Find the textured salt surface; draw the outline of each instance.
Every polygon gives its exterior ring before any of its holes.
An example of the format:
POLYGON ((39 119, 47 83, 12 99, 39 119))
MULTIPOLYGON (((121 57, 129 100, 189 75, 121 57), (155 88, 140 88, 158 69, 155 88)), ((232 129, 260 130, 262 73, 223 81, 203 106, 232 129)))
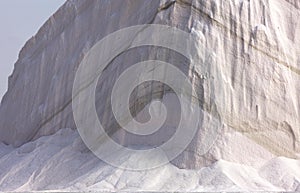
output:
MULTIPOLYGON (((300 161, 295 160, 282 157, 275 158, 267 162, 260 168, 256 169, 250 166, 235 163, 223 160, 219 160, 209 167, 205 167, 199 170, 192 170, 180 169, 171 164, 153 170, 141 171, 127 171, 113 167, 101 161, 96 157, 86 148, 76 130, 68 129, 62 129, 53 135, 42 137, 35 141, 27 143, 18 148, 12 148, 1 144, 0 149, 1 155, 0 162, 0 190, 3 191, 55 190, 64 191, 88 190, 99 191, 157 191, 161 192, 166 191, 246 191, 294 191, 299 190, 300 174, 300 161)), ((129 155, 126 159, 135 159, 135 155, 129 155)))
MULTIPOLYGON (((129 0, 101 1, 92 1, 72 0, 65 3, 46 23, 32 39, 28 41, 22 50, 9 81, 9 88, 0 107, 0 141, 18 146, 45 135, 50 135, 62 128, 76 128, 74 122, 71 96, 76 69, 90 48, 108 34, 128 26, 151 23, 173 26, 185 31, 198 38, 197 50, 201 60, 197 60, 194 66, 171 52, 156 48, 141 48, 124 53, 113 61, 99 80, 99 88, 96 93, 96 104, 101 117, 106 112, 111 119, 112 114, 109 105, 108 94, 120 72, 133 64, 144 60, 159 59, 173 64, 192 79, 196 89, 201 95, 200 100, 203 101, 203 108, 210 116, 204 116, 200 126, 202 131, 197 134, 194 141, 190 144, 188 150, 194 152, 173 162, 179 167, 199 169, 203 166, 207 166, 220 158, 243 164, 251 164, 255 167, 260 167, 263 162, 273 157, 283 156, 296 159, 300 151, 299 132, 300 92, 299 82, 300 68, 300 26, 298 21, 300 16, 298 0, 259 0, 255 1, 241 0, 222 1, 186 0, 169 0, 138 1, 134 3, 129 0), (210 130, 211 116, 215 116, 224 127, 220 128, 220 139, 206 155, 199 156, 202 132, 210 130), (241 149, 237 148, 233 139, 238 136, 231 130, 239 132, 256 143, 256 146, 243 146, 249 143, 240 143, 241 149), (229 157, 239 151, 239 157, 229 157), (259 145, 265 149, 257 152, 259 145)), ((161 96, 165 96, 166 92, 159 84, 151 83, 137 90, 137 93, 143 93, 151 98, 151 92, 161 96)), ((143 106, 141 101, 146 102, 145 98, 135 98, 130 105, 135 106, 133 114, 137 114, 143 106)), ((114 119, 105 120, 109 129, 114 131, 114 119)), ((167 132, 162 132, 159 136, 167 136, 167 132)), ((131 136, 119 136, 126 139, 131 136)), ((139 139, 132 139, 133 143, 139 139)), ((131 42, 130 36, 127 41, 131 42)))
MULTIPOLYGON (((0 141, 10 145, 0 144, 0 191, 57 190, 90 190, 137 191, 141 190, 156 191, 262 191, 300 191, 299 161, 291 158, 299 158, 300 146, 300 124, 299 120, 300 104, 300 89, 299 85, 300 65, 300 29, 299 20, 300 14, 298 0, 234 0, 230 1, 182 0, 170 1, 166 0, 140 1, 119 0, 109 1, 92 1, 70 0, 56 13, 52 16, 33 38, 26 43, 20 54, 13 73, 9 80, 9 88, 1 103, 0 110, 0 141), (202 95, 203 109, 215 116, 223 123, 218 138, 207 154, 199 156, 198 151, 202 144, 201 136, 204 132, 199 132, 189 147, 190 154, 184 154, 177 160, 173 162, 176 166, 170 164, 157 169, 138 172, 126 171, 105 164, 88 151, 75 130, 62 128, 75 128, 71 97, 75 72, 86 53, 94 44, 108 34, 124 27, 148 23, 152 23, 173 26, 190 33, 199 39, 199 55, 203 56, 194 67, 189 65, 186 61, 158 48, 140 48, 121 55, 108 66, 104 77, 98 81, 104 85, 96 94, 96 104, 100 112, 112 112, 108 107, 109 102, 106 89, 112 89, 113 81, 119 76, 118 72, 141 60, 158 59, 167 59, 189 76, 202 95)), ((166 92, 160 85, 152 83, 137 92, 149 94, 155 92, 165 97, 166 92)), ((200 127, 205 131, 210 131, 211 116, 205 116, 200 127)), ((134 114, 138 114, 142 107, 139 102, 145 100, 141 97, 133 99, 134 114)), ((132 143, 139 142, 117 131, 116 136, 132 143)), ((124 159, 136 160, 136 155, 127 155, 124 159)), ((115 124, 114 119, 107 119, 108 126, 115 124)), ((165 132, 160 135, 164 137, 169 133, 165 132)), ((174 117, 178 114, 175 109, 174 117)))

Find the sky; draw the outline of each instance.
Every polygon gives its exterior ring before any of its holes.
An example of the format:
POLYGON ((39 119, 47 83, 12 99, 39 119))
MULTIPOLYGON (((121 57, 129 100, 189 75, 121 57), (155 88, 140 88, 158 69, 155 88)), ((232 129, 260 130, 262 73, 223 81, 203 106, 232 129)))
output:
POLYGON ((8 76, 12 73, 14 64, 17 60, 19 52, 24 45, 26 41, 30 39, 30 37, 34 36, 38 30, 45 22, 66 0, 0 0, 0 99, 2 98, 7 89, 7 84, 8 76))

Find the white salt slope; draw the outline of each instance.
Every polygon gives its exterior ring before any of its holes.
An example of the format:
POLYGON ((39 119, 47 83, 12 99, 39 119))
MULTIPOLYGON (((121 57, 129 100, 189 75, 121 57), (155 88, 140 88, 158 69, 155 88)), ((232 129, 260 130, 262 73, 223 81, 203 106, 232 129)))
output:
MULTIPOLYGON (((295 191, 300 184, 299 176, 300 166, 300 161, 284 158, 277 158, 267 163, 260 169, 256 169, 252 167, 221 160, 209 167, 205 167, 199 170, 193 170, 179 169, 171 164, 153 170, 139 171, 127 171, 113 167, 101 161, 90 152, 86 148, 76 130, 68 129, 62 129, 52 136, 42 137, 35 141, 27 143, 20 147, 15 149, 1 145, 0 152, 5 151, 9 152, 0 158, 0 191, 23 191, 44 190, 74 191, 78 190, 113 191, 179 191, 280 191, 295 191)), ((135 155, 129 155, 127 159, 134 159, 135 155)))
MULTIPOLYGON (((300 42, 299 5, 296 0, 259 0, 255 1, 241 0, 224 1, 216 0, 137 1, 133 3, 129 0, 97 1, 70 0, 55 14, 46 23, 32 39, 28 41, 21 52, 13 73, 9 80, 9 89, 0 106, 0 140, 5 143, 22 147, 14 149, 10 146, 1 145, 0 174, 0 190, 88 189, 132 190, 136 189, 155 190, 248 190, 299 190, 299 161, 277 156, 295 158, 299 157, 300 146, 299 97, 300 54, 299 47, 300 42), (119 76, 118 72, 141 60, 156 59, 169 59, 193 80, 203 102, 203 110, 216 117, 222 122, 219 138, 209 152, 203 156, 198 155, 203 131, 210 131, 210 116, 204 116, 200 127, 202 131, 198 133, 188 149, 173 163, 179 166, 196 170, 181 170, 170 164, 156 171, 145 171, 138 174, 114 168, 101 162, 86 149, 76 132, 69 129, 64 129, 58 132, 61 128, 75 128, 72 112, 72 89, 75 72, 83 57, 94 44, 108 34, 124 27, 147 23, 164 24, 177 27, 197 36, 206 49, 199 49, 199 55, 203 56, 195 66, 191 66, 183 59, 174 57, 172 53, 154 49, 142 48, 128 52, 115 59, 107 69, 100 81, 104 86, 96 94, 96 104, 100 112, 109 113, 107 95, 112 87, 112 82, 119 76), (177 178, 181 180, 177 185, 173 185, 177 178), (208 75, 202 81, 203 74, 208 75)), ((155 84, 151 84, 143 89, 138 89, 138 93, 157 93, 161 99, 168 91, 155 84)), ((133 101, 133 105, 137 104, 133 114, 137 114, 143 106, 138 104, 145 99, 136 97, 133 101)), ((115 132, 113 119, 106 119, 109 131, 115 132)), ((132 144, 138 140, 129 140, 128 136, 120 135, 120 139, 126 139, 132 144)), ((136 155, 128 155, 128 159, 134 159, 136 155)), ((160 135, 165 138, 166 132, 160 135)))
MULTIPOLYGON (((99 112, 105 112, 110 116, 109 101, 102 100, 108 98, 108 90, 112 88, 112 83, 119 75, 118 73, 140 60, 157 59, 164 59, 178 67, 192 79, 203 103, 203 110, 219 119, 224 127, 220 128, 220 138, 210 152, 203 156, 199 156, 199 148, 203 145, 200 138, 204 131, 209 131, 211 124, 209 116, 204 116, 199 128, 203 130, 198 133, 186 152, 173 163, 184 168, 199 168, 210 164, 219 159, 231 160, 238 163, 251 164, 257 168, 272 157, 281 156, 296 158, 300 150, 300 133, 299 129, 300 93, 299 80, 300 70, 300 45, 299 5, 296 0, 259 0, 255 1, 241 0, 222 1, 218 0, 183 0, 169 1, 165 0, 139 1, 133 3, 129 0, 101 1, 92 1, 72 0, 66 2, 57 13, 53 15, 32 39, 28 41, 22 50, 9 81, 9 88, 0 107, 0 141, 18 146, 45 135, 50 135, 62 128, 75 128, 72 112, 72 89, 75 72, 86 53, 94 44, 108 34, 119 29, 133 25, 151 23, 175 26, 198 37, 200 42, 206 49, 199 48, 199 55, 203 56, 193 67, 182 59, 174 57, 172 53, 155 48, 151 49, 143 48, 125 53, 114 60, 106 70, 104 77, 100 78, 101 88, 96 94, 96 102, 99 112), (237 149, 234 142, 230 141, 232 129, 260 145, 250 148, 241 143, 241 150, 237 149), (238 151, 245 156, 235 157, 228 156, 238 151), (248 155, 255 155, 259 163, 255 163, 255 159, 248 155), (203 74, 207 74, 206 79, 202 80, 203 74)), ((162 98, 167 91, 152 83, 143 89, 138 89, 139 94, 157 93, 162 98)), ((132 113, 136 114, 143 107, 141 101, 145 102, 143 97, 133 99, 132 105, 136 105, 132 113)), ((115 133, 114 119, 106 119, 108 130, 115 133)), ((167 132, 160 135, 166 136, 167 132)))

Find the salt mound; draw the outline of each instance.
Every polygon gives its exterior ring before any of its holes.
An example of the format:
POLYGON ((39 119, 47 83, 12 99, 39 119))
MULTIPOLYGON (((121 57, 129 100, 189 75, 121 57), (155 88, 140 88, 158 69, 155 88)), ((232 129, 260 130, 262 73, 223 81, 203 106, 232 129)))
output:
MULTIPOLYGON (((180 169, 171 164, 168 164, 153 170, 138 171, 129 171, 113 167, 101 161, 86 148, 76 130, 68 129, 62 129, 53 135, 42 137, 35 141, 27 143, 18 148, 14 148, 1 144, 0 147, 0 191, 31 191, 35 190, 52 191, 71 191, 84 190, 107 191, 194 191, 292 191, 299 190, 300 174, 296 172, 300 170, 300 161, 295 160, 282 157, 272 159, 259 169, 244 165, 223 160, 219 160, 209 167, 205 167, 199 170, 192 170, 180 169)), ((129 155, 128 159, 134 158, 134 155, 129 155)))

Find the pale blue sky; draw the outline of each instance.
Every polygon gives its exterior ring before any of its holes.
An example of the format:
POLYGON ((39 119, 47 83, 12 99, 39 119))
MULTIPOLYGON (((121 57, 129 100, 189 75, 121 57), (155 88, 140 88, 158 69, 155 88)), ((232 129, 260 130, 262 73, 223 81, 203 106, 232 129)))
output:
POLYGON ((66 1, 64 0, 0 0, 0 100, 7 89, 7 81, 8 77, 12 72, 13 66, 16 61, 20 50, 28 39, 33 36, 47 19, 66 1))

